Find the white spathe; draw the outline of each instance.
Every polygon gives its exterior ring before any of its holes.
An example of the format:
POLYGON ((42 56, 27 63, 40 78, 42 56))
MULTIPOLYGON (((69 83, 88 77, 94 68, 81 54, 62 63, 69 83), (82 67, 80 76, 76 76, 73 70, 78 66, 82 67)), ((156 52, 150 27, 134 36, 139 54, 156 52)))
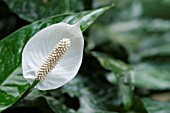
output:
POLYGON ((23 75, 26 80, 31 84, 35 79, 39 68, 42 64, 43 62, 48 56, 51 52, 56 46, 56 45, 61 39, 66 38, 70 38, 71 44, 70 48, 66 51, 65 55, 61 59, 52 71, 47 75, 45 79, 39 82, 36 86, 37 89, 42 90, 46 90, 55 89, 59 87, 60 87, 74 78, 78 71, 82 62, 84 43, 84 41, 82 33, 80 29, 80 22, 75 23, 77 24, 71 25, 64 23, 62 23, 54 24, 43 29, 36 33, 28 42, 25 46, 22 55, 22 65, 23 75))

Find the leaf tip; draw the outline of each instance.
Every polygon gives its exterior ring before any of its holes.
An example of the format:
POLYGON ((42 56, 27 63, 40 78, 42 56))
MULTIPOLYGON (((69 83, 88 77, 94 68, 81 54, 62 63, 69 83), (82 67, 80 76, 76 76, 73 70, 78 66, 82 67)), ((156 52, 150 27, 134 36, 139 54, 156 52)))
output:
POLYGON ((75 26, 79 28, 80 26, 81 21, 80 23, 80 21, 82 20, 78 20, 75 25, 75 26))

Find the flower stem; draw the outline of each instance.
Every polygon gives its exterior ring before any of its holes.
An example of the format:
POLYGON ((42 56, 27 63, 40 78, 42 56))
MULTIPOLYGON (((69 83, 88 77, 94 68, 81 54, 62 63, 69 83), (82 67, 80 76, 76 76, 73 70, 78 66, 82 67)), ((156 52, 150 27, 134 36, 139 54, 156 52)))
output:
POLYGON ((40 81, 35 79, 33 83, 30 85, 29 86, 26 90, 20 97, 16 102, 17 102, 26 97, 33 89, 37 84, 37 83, 40 81))

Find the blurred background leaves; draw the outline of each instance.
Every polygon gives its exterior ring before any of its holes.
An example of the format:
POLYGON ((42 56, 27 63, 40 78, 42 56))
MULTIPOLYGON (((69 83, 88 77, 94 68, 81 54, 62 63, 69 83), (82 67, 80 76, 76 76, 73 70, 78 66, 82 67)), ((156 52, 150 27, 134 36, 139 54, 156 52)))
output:
POLYGON ((27 21, 31 22, 51 16, 58 14, 72 13, 76 12, 81 11, 84 9, 83 2, 76 0, 36 0, 38 1, 32 0, 13 0, 13 2, 10 1, 12 0, 5 0, 5 2, 13 12, 14 12, 21 18, 27 21))
POLYGON ((19 102, 3 112, 3 113, 14 112, 19 112, 20 109, 24 113, 31 112, 31 110, 41 113, 49 112, 50 113, 108 113, 169 113, 170 109, 169 105, 170 99, 170 49, 169 51, 170 43, 170 0, 61 0, 39 0, 35 1, 31 0, 5 0, 0 2, 0 8, 1 12, 0 17, 0 37, 1 39, 23 26, 40 19, 42 19, 59 14, 71 14, 87 10, 92 10, 113 4, 114 3, 115 7, 102 14, 93 24, 89 29, 84 32, 85 44, 83 63, 78 75, 69 83, 58 89, 50 91, 42 92, 35 90, 25 99, 19 102), (41 104, 32 104, 37 102, 41 104))

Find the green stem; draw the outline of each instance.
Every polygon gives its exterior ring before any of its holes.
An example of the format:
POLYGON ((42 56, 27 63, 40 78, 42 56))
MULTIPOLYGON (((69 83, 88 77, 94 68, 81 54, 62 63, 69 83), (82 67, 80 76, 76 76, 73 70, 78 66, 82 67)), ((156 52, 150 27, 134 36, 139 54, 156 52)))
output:
POLYGON ((24 98, 32 91, 39 81, 40 80, 34 80, 34 82, 30 85, 29 86, 26 90, 17 101, 17 102, 24 98))

